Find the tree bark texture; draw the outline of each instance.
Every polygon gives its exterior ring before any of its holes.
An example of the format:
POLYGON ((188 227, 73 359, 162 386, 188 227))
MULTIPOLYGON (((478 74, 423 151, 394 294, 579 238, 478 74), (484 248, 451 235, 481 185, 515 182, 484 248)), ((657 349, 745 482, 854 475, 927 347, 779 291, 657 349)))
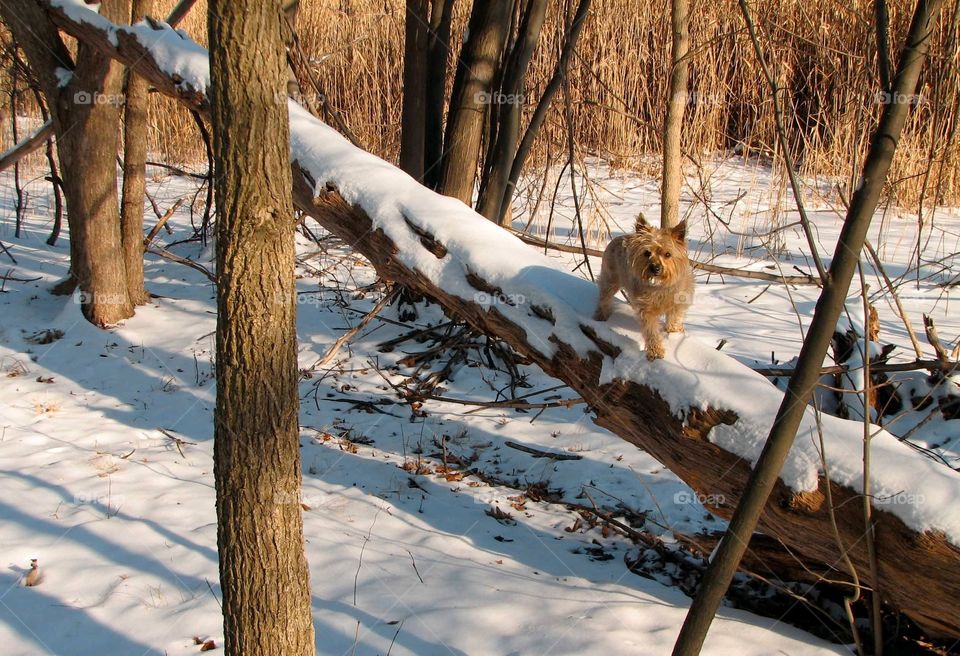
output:
POLYGON ((419 181, 423 180, 425 157, 426 108, 428 33, 429 9, 429 0, 406 0, 405 27, 405 45, 403 67, 403 86, 401 130, 400 168, 419 181))
POLYGON ((495 141, 490 150, 491 155, 485 167, 487 172, 478 206, 478 212, 487 218, 502 225, 508 225, 509 213, 502 203, 511 165, 516 154, 520 128, 521 112, 525 99, 525 82, 527 70, 537 45, 545 18, 547 6, 546 0, 531 0, 526 4, 519 30, 519 36, 508 58, 500 97, 503 101, 500 106, 499 123, 495 141))
POLYGON ((689 64, 688 60, 690 44, 689 29, 689 0, 672 0, 671 9, 672 42, 670 78, 667 102, 668 104, 663 133, 663 158, 661 204, 661 228, 673 228, 679 221, 679 200, 683 181, 681 145, 682 126, 688 95, 689 64))
POLYGON ((432 0, 428 44, 426 98, 424 183, 432 189, 437 189, 440 182, 441 167, 443 156, 443 125, 447 72, 450 54, 450 35, 454 0, 432 0))
POLYGON ((565 39, 559 59, 551 78, 544 89, 518 147, 510 167, 509 177, 505 186, 499 212, 501 217, 509 213, 514 192, 537 135, 545 120, 550 107, 565 78, 574 49, 584 26, 591 6, 591 0, 580 0, 565 39))
MULTIPOLYGON (((148 100, 148 82, 140 76, 129 70, 127 74, 124 113, 124 163, 121 205, 121 238, 128 294, 133 305, 141 305, 147 302, 148 296, 144 286, 143 268, 144 246, 143 224, 148 134, 147 104, 148 100)), ((131 24, 135 24, 153 12, 153 0, 133 0, 131 11, 131 24)))
POLYGON ((210 2, 208 13, 211 71, 210 95, 216 170, 218 302, 217 345, 217 393, 214 460, 218 523, 218 539, 226 653, 231 656, 304 656, 314 654, 314 634, 302 522, 295 321, 294 228, 289 157, 289 129, 286 99, 287 66, 281 33, 279 0, 222 0, 210 2))
POLYGON ((510 25, 511 0, 486 0, 474 4, 468 27, 468 37, 460 57, 454 84, 444 141, 446 152, 443 160, 440 191, 446 195, 456 198, 471 206, 478 167, 478 161, 487 113, 493 100, 493 82, 499 68, 500 56, 510 25))

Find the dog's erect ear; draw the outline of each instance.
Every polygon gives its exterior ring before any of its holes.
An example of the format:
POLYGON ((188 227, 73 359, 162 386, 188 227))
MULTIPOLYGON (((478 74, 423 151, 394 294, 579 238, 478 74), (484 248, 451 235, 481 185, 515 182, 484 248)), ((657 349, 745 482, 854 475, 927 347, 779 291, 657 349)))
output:
POLYGON ((686 220, 684 220, 671 229, 671 236, 676 240, 681 243, 685 241, 686 231, 686 220))
POLYGON ((641 211, 637 216, 635 224, 635 232, 639 233, 646 231, 650 231, 652 228, 645 218, 644 214, 641 211))

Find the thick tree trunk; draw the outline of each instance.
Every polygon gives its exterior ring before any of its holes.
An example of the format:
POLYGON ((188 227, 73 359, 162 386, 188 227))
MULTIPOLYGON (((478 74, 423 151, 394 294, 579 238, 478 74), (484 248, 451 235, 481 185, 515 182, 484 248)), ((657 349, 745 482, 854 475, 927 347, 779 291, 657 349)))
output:
MULTIPOLYGON (((325 190, 334 181, 314 180, 305 169, 295 163, 294 194, 296 204, 368 258, 381 275, 434 298, 452 315, 461 318, 482 331, 500 336, 548 373, 571 385, 596 411, 595 422, 653 455, 703 496, 725 500, 710 511, 729 519, 751 471, 748 461, 708 440, 711 429, 721 425, 748 440, 751 429, 736 413, 722 407, 671 408, 657 390, 660 383, 656 375, 646 384, 617 379, 601 384, 604 355, 620 357, 617 366, 629 371, 646 367, 645 360, 633 362, 602 336, 585 316, 578 328, 596 348, 583 355, 570 345, 578 336, 556 330, 553 307, 526 305, 527 314, 540 322, 536 331, 512 320, 498 308, 446 292, 408 263, 404 253, 360 207, 350 205, 334 190, 325 191, 315 198, 315 189, 325 190)), ((895 515, 878 506, 875 511, 879 574, 890 601, 931 634, 960 637, 960 620, 955 611, 956 598, 960 597, 960 549, 938 532, 913 530, 895 515)), ((866 550, 860 539, 863 533, 862 497, 860 491, 820 477, 816 490, 801 492, 794 491, 778 479, 759 523, 761 531, 782 541, 805 564, 838 566, 840 558, 824 490, 830 487, 840 540, 849 547, 849 555, 868 586, 870 579, 866 550)), ((108 56, 117 58, 146 76, 156 88, 200 112, 208 108, 203 94, 173 80, 138 42, 119 31, 114 45, 106 33, 69 18, 61 11, 50 8, 49 14, 74 37, 97 45, 108 56)), ((486 297, 519 298, 524 288, 497 287, 475 273, 484 269, 482 253, 476 262, 461 250, 445 273, 450 287, 469 285, 486 297)), ((406 245, 418 243, 442 260, 457 245, 440 242, 412 216, 404 223, 409 231, 397 240, 406 245)), ((667 389, 682 383, 666 373, 662 385, 667 389)), ((569 274, 553 270, 543 281, 563 277, 569 274)), ((501 240, 495 239, 486 248, 498 248, 501 240)), ((503 233, 503 246, 514 239, 503 233)), ((378 180, 366 181, 375 191, 378 180)), ((832 576, 842 578, 845 572, 836 570, 832 576)), ((755 375, 744 368, 743 377, 755 375)), ((568 304, 559 311, 570 312, 568 304)))
MULTIPOLYGON (((147 112, 148 82, 131 71, 127 73, 126 93, 124 111, 124 166, 121 205, 121 236, 127 288, 130 300, 135 305, 141 305, 147 302, 148 296, 144 286, 143 270, 143 221, 148 134, 147 112)), ((153 0, 132 0, 131 24, 137 23, 153 11, 153 0)))
POLYGON ((673 228, 679 221, 679 201, 683 178, 682 171, 681 141, 683 120, 688 94, 689 62, 689 0, 672 0, 671 7, 672 40, 671 61, 671 71, 667 101, 667 111, 663 133, 663 157, 661 203, 661 228, 673 228))
POLYGON ((425 150, 427 64, 429 0, 406 0, 405 29, 405 46, 403 68, 403 88, 401 130, 400 168, 419 181, 423 179, 424 172, 425 150))
POLYGON ((218 522, 218 536, 226 653, 231 656, 303 656, 315 654, 308 571, 303 539, 298 413, 294 267, 294 234, 287 107, 275 99, 286 97, 287 68, 280 27, 280 0, 222 0, 210 2, 208 16, 211 70, 210 93, 216 167, 219 173, 216 189, 218 293, 217 356, 217 392, 214 463, 218 522))
MULTIPOLYGON (((83 315, 91 322, 100 326, 112 325, 133 315, 133 306, 129 297, 121 247, 120 216, 116 192, 119 109, 121 102, 121 66, 102 55, 94 46, 79 42, 71 78, 66 85, 60 86, 56 69, 68 67, 73 60, 53 26, 34 2, 0 3, 0 12, 30 61, 50 106, 55 130, 70 232, 71 274, 80 288, 83 315)), ((129 16, 125 0, 103 0, 99 14, 111 21, 125 23, 129 16)))
POLYGON ((472 202, 486 115, 493 101, 492 86, 499 65, 501 52, 509 29, 512 0, 486 0, 474 4, 468 28, 468 35, 457 70, 444 141, 446 150, 442 166, 440 191, 446 195, 457 198, 470 206, 472 202))
MULTIPOLYGON (((91 46, 79 42, 73 79, 60 94, 57 111, 64 117, 57 140, 67 204, 73 271, 79 285, 83 314, 90 322, 100 326, 112 325, 133 315, 134 307, 129 297, 121 240, 120 217, 116 186, 119 121, 122 101, 122 66, 104 58, 91 46)), ((129 16, 127 3, 123 0, 103 0, 99 14, 116 22, 126 22, 129 16)))

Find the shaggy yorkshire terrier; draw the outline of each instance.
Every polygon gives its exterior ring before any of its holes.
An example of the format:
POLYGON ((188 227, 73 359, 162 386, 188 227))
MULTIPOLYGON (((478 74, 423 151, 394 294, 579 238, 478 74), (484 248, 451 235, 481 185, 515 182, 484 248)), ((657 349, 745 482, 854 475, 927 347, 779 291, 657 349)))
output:
POLYGON ((694 283, 685 240, 686 221, 671 229, 657 229, 649 225, 641 213, 637 218, 634 234, 624 235, 613 239, 604 251, 599 282, 599 302, 594 318, 603 322, 611 315, 613 297, 621 288, 638 317, 645 342, 648 360, 664 358, 664 348, 658 319, 665 315, 667 332, 682 332, 685 315, 692 302, 694 283))

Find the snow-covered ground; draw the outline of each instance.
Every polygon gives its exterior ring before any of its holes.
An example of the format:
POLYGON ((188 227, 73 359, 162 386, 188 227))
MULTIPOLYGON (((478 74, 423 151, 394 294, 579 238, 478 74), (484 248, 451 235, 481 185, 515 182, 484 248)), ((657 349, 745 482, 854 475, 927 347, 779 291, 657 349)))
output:
MULTIPOLYGON (((582 405, 524 411, 429 401, 415 413, 390 389, 415 371, 402 357, 428 349, 411 339, 386 352, 380 345, 412 329, 447 321, 435 306, 423 308, 417 321, 398 326, 396 309, 386 309, 325 367, 313 368, 334 341, 381 298, 374 271, 336 243, 318 245, 300 235, 299 324, 304 515, 319 654, 668 654, 690 601, 678 589, 630 573, 623 561, 643 555, 626 537, 587 520, 558 501, 630 510, 648 519, 640 528, 671 542, 671 529, 689 534, 723 527, 706 513, 693 492, 648 455, 592 424, 582 405), (575 460, 538 459, 506 442, 582 458, 575 460), (477 472, 462 476, 454 461, 477 472), (547 498, 521 491, 532 485, 547 498)), ((68 241, 49 247, 50 199, 42 181, 31 182, 24 237, 13 239, 11 177, 1 177, 3 210, 0 237, 18 263, 1 253, 0 315, 0 540, 7 570, 0 574, 0 642, 3 654, 189 654, 200 650, 193 638, 221 640, 212 464, 214 289, 198 271, 148 255, 147 286, 158 297, 120 327, 105 332, 86 324, 74 299, 51 296, 46 290, 67 272, 68 241), (43 579, 37 587, 22 585, 32 557, 38 560, 43 579)), ((817 290, 701 275, 687 333, 747 362, 787 361, 796 354, 817 290)), ((713 624, 704 654, 850 653, 775 619, 726 608, 713 624)), ((946 262, 946 272, 926 264, 920 285, 902 284, 901 297, 915 323, 923 311, 934 317, 943 340, 955 343, 960 321, 944 282, 956 274, 960 216, 940 209, 924 260, 946 262)), ((729 213, 738 232, 766 226, 764 169, 726 163, 713 171, 712 204, 718 213, 729 213), (733 208, 725 202, 748 190, 733 208)), ((690 244, 700 259, 761 268, 774 262, 757 238, 734 236, 693 206, 690 244)), ((599 194, 615 225, 628 226, 637 210, 651 211, 656 186, 598 168, 599 194)), ((494 401, 510 378, 466 361, 434 393, 448 398, 494 401)), ((873 237, 891 276, 907 275, 915 226, 909 217, 890 216, 875 225, 873 237)), ((570 398, 571 393, 532 367, 520 367, 531 403, 570 398)), ((162 209, 194 190, 193 183, 156 173, 150 187, 162 209)), ((804 265, 802 238, 794 228, 784 232, 777 266, 804 265)), ((901 322, 881 300, 882 341, 908 345, 901 322)), ((814 216, 827 252, 840 224, 836 213, 821 205, 814 216)), ((168 243, 191 236, 189 211, 183 208, 160 238, 168 243)), ((957 461, 956 429, 937 447, 942 457, 957 461)), ((203 260, 205 252, 195 243, 172 247, 176 252, 203 260)), ((556 240, 572 225, 561 201, 556 240)))

